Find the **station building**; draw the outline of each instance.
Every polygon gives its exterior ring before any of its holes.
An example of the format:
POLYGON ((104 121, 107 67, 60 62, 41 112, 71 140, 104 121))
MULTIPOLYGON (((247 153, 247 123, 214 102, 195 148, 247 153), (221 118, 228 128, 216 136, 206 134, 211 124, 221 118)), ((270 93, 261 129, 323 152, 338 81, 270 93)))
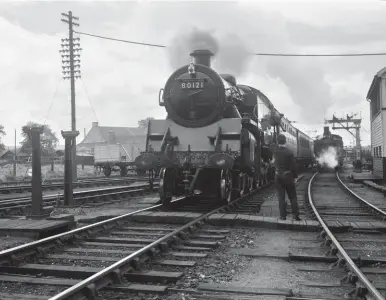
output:
POLYGON ((386 66, 375 75, 367 95, 367 99, 370 103, 371 136, 371 151, 373 159, 373 176, 380 179, 386 180, 386 158, 385 154, 386 144, 386 66))
POLYGON ((94 150, 96 145, 117 144, 126 144, 130 146, 128 151, 135 152, 133 148, 139 148, 144 152, 147 130, 147 128, 135 127, 122 127, 100 126, 98 122, 93 122, 91 130, 87 134, 82 141, 77 146, 77 154, 84 153, 94 155, 94 150))

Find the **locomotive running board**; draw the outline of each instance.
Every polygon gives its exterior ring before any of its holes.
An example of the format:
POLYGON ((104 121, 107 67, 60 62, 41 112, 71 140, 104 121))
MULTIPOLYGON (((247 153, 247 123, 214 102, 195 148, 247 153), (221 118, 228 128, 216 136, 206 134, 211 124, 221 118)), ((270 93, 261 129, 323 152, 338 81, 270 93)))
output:
POLYGON ((222 140, 239 140, 241 135, 239 134, 241 133, 222 133, 222 129, 219 125, 218 130, 215 136, 208 136, 208 138, 210 142, 210 144, 214 146, 215 153, 216 152, 221 152, 221 144, 222 140))

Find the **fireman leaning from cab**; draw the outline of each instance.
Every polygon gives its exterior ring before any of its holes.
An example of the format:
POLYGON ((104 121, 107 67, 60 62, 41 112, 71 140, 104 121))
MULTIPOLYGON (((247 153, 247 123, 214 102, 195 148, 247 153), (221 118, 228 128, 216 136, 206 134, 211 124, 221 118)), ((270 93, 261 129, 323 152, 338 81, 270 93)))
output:
POLYGON ((299 216, 299 210, 298 206, 296 189, 295 184, 295 179, 298 177, 295 159, 291 151, 285 146, 286 142, 286 137, 280 133, 277 138, 278 147, 274 151, 274 162, 276 169, 276 173, 275 180, 279 203, 280 217, 282 220, 286 220, 287 213, 286 208, 285 195, 286 191, 291 203, 293 219, 298 221, 301 220, 299 216))

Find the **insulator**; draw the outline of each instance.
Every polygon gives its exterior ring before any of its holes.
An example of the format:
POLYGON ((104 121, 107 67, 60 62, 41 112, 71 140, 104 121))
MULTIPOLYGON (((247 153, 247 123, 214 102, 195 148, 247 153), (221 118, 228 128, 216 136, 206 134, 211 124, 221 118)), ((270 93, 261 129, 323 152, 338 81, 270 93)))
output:
POLYGON ((80 46, 80 43, 73 43, 74 46, 77 47, 75 46, 80 46))
POLYGON ((61 40, 62 42, 69 41, 69 38, 62 38, 61 40))
POLYGON ((75 41, 76 40, 80 41, 80 37, 76 37, 72 39, 75 41))
POLYGON ((70 63, 70 61, 68 60, 62 60, 62 63, 70 63))
POLYGON ((60 20, 66 23, 69 23, 69 21, 65 19, 62 19, 60 20))
POLYGON ((61 44, 62 47, 69 47, 69 44, 61 44))
POLYGON ((77 23, 72 22, 73 27, 74 26, 77 26, 78 28, 79 24, 77 23))
POLYGON ((78 20, 79 20, 79 17, 72 16, 73 19, 78 20))
POLYGON ((82 77, 80 76, 75 76, 76 79, 80 79, 82 77))
POLYGON ((69 17, 69 15, 65 13, 61 13, 62 17, 63 16, 69 17))

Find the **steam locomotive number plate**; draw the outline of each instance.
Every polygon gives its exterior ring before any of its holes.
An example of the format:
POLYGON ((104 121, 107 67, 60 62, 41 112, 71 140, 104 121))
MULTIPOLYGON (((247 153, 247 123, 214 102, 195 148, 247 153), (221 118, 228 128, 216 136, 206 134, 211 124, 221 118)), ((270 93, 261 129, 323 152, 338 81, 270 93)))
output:
POLYGON ((203 89, 204 87, 204 80, 181 80, 180 85, 181 85, 181 89, 203 89))

